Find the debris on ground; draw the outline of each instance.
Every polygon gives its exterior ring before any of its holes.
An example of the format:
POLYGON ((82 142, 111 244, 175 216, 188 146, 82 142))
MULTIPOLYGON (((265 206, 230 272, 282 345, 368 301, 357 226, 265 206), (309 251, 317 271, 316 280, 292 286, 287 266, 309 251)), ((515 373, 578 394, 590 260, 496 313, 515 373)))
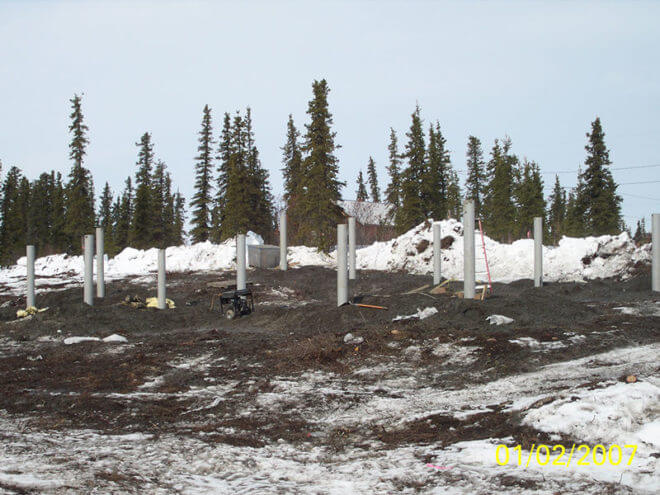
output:
POLYGON ((16 313, 16 317, 19 318, 23 318, 47 311, 50 308, 46 307, 41 309, 39 309, 34 306, 30 306, 23 310, 22 309, 17 311, 16 313))
MULTIPOLYGON (((158 308, 158 298, 156 297, 151 297, 146 299, 146 307, 149 308, 158 308)), ((176 308, 175 304, 171 299, 167 298, 166 300, 166 304, 168 309, 174 309, 176 308)))
POLYGON ((512 323, 515 320, 511 318, 506 316, 495 314, 487 317, 486 320, 490 322, 491 325, 504 325, 512 323))
POLYGON ((360 336, 355 336, 351 333, 347 333, 344 338, 344 343, 348 344, 353 345, 361 344, 364 340, 364 338, 360 336))
POLYGON ((400 315, 394 318, 392 321, 399 321, 413 319, 417 319, 422 320, 427 318, 439 312, 435 307, 428 307, 422 310, 418 308, 416 314, 409 315, 405 316, 400 315))

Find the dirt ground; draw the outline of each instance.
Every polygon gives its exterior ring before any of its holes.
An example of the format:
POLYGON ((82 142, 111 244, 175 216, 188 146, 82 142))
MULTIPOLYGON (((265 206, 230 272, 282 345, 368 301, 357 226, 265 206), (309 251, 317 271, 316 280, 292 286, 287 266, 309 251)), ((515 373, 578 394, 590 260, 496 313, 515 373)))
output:
MULTIPOLYGON (((519 418, 497 405, 467 420, 436 414, 388 428, 367 423, 348 429, 319 431, 303 411, 319 404, 297 404, 289 410, 264 407, 249 415, 236 414, 248 400, 273 389, 273 380, 321 370, 374 384, 374 377, 355 378, 354 371, 364 366, 397 361, 414 367, 420 384, 452 390, 530 371, 555 362, 589 356, 615 348, 659 342, 660 318, 625 314, 615 308, 652 300, 648 268, 627 280, 600 280, 587 283, 552 283, 536 290, 530 280, 495 285, 492 296, 483 301, 462 300, 449 294, 407 293, 431 282, 428 276, 362 271, 350 291, 360 303, 386 306, 386 311, 355 306, 336 307, 336 272, 322 268, 308 267, 286 271, 254 269, 247 278, 255 284, 255 313, 230 321, 208 308, 212 293, 206 283, 234 275, 230 273, 190 273, 168 274, 168 295, 176 304, 176 310, 136 309, 121 303, 129 296, 149 297, 155 295, 155 286, 118 280, 107 285, 107 296, 92 307, 83 306, 81 288, 38 294, 37 306, 50 308, 28 320, 16 321, 16 310, 24 306, 24 299, 0 298, 0 408, 10 417, 22 419, 28 428, 43 431, 91 429, 107 434, 144 433, 199 438, 206 442, 258 447, 283 440, 294 445, 315 443, 336 453, 377 440, 388 446, 419 445, 433 441, 448 445, 458 441, 511 436, 517 444, 550 442, 547 434, 520 424, 519 418), (216 405, 197 409, 195 391, 218 381, 237 383, 216 405), (468 367, 457 364, 450 355, 439 357, 425 343, 465 347, 471 359, 468 367), (72 336, 106 337, 112 334, 126 336, 128 344, 93 342, 64 345, 62 339, 72 336), (392 321, 397 315, 410 315, 426 307, 436 307, 439 313, 429 318, 392 321), (485 318, 495 313, 513 318, 513 324, 492 327, 485 318), (526 337, 549 347, 543 352, 510 341, 526 337), (363 340, 358 343, 344 343, 347 332, 363 340), (406 353, 416 353, 414 361, 406 353)), ((136 482, 129 476, 108 478, 108 473, 98 473, 96 481, 133 490, 136 482)), ((340 402, 364 400, 359 394, 324 395, 328 408, 340 402)), ((21 491, 2 483, 0 489, 21 491)), ((502 485, 519 481, 502 479, 502 485)), ((561 438, 567 445, 576 439, 561 438)), ((460 284, 449 284, 456 291, 460 284)))

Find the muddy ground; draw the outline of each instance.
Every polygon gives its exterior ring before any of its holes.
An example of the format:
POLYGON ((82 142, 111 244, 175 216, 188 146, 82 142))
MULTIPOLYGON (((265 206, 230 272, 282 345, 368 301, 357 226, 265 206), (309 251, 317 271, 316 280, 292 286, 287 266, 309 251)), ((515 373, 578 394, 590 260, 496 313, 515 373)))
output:
MULTIPOLYGON (((522 445, 549 441, 547 434, 520 425, 519 418, 493 403, 491 409, 465 419, 435 414, 390 427, 366 423, 349 428, 322 430, 304 412, 319 407, 317 396, 309 395, 310 404, 292 404, 291 409, 258 407, 249 414, 239 414, 245 404, 274 388, 272 381, 321 370, 372 386, 376 381, 372 376, 353 374, 362 367, 397 362, 414 368, 419 385, 455 390, 538 369, 547 364, 589 356, 615 348, 654 343, 660 341, 660 317, 625 314, 614 308, 652 301, 648 268, 627 280, 600 280, 587 283, 552 283, 536 290, 530 279, 506 285, 495 283, 492 296, 483 301, 462 300, 449 294, 407 293, 431 282, 428 276, 362 271, 350 291, 360 303, 386 306, 386 310, 362 308, 352 305, 336 308, 336 272, 322 268, 308 267, 286 271, 254 270, 247 277, 254 283, 256 312, 230 322, 208 307, 212 293, 206 283, 233 276, 229 273, 194 273, 168 274, 168 295, 176 304, 176 310, 135 309, 122 303, 127 296, 154 297, 156 285, 117 280, 107 285, 107 296, 90 308, 83 305, 81 288, 38 294, 37 306, 50 308, 28 320, 16 321, 16 310, 24 306, 24 300, 1 297, 0 320, 0 408, 10 418, 20 419, 27 428, 44 432, 94 429, 104 434, 147 433, 157 435, 170 434, 237 446, 261 447, 283 440, 293 445, 316 444, 334 453, 378 442, 391 447, 440 441, 444 445, 467 440, 510 437, 522 445), (194 391, 230 381, 234 384, 217 403, 202 403, 194 391), (64 345, 63 339, 72 336, 107 337, 113 333, 127 337, 128 344, 93 342, 64 345), (466 349, 469 366, 457 362, 454 356, 435 353, 428 343, 466 349), (426 307, 437 307, 438 314, 423 320, 392 321, 398 315, 410 315, 426 307), (485 318, 495 313, 513 318, 513 324, 492 327, 485 318), (543 344, 544 350, 511 342, 520 339, 543 344), (344 343, 347 332, 363 342, 344 343)), ((98 472, 94 482, 130 492, 143 483, 129 474, 98 472)), ((324 408, 365 400, 360 394, 330 394, 324 395, 324 408)), ((0 490, 21 492, 21 488, 0 482, 0 490)), ((501 486, 523 482, 502 478, 501 486)), ((392 394, 377 388, 370 393, 392 394)), ((566 444, 579 439, 562 438, 566 444)), ((458 283, 448 286, 460 291, 458 283)))

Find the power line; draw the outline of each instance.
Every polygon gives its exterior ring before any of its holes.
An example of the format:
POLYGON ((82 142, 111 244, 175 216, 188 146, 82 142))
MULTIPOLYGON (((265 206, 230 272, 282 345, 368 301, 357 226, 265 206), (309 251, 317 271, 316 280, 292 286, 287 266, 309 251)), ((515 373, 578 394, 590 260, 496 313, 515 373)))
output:
POLYGON ((645 196, 638 195, 627 193, 618 193, 624 196, 627 196, 635 198, 649 200, 656 201, 660 201, 660 198, 653 198, 645 196))
POLYGON ((660 180, 656 180, 652 181, 647 181, 635 182, 623 183, 617 184, 618 186, 627 185, 636 185, 643 184, 656 183, 660 183, 660 180))

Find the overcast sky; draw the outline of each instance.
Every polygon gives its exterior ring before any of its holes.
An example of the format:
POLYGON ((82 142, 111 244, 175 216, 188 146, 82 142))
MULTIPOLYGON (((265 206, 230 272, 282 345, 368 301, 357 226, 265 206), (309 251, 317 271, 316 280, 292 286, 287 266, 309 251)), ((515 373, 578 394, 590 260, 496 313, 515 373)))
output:
MULTIPOLYGON (((72 94, 83 93, 83 109, 91 140, 86 165, 92 170, 98 194, 105 180, 119 192, 127 175, 135 173, 136 143, 145 131, 152 132, 156 155, 167 163, 175 182, 187 199, 192 195, 194 159, 203 105, 212 107, 216 136, 223 112, 252 107, 257 144, 276 195, 282 194, 281 153, 288 113, 292 113, 298 127, 302 130, 313 79, 326 78, 331 89, 329 100, 337 134, 341 178, 349 184, 342 192, 346 199, 355 198, 355 177, 373 155, 383 188, 385 184, 389 127, 396 129, 402 146, 416 102, 420 104, 426 124, 439 119, 456 170, 464 170, 467 136, 479 136, 487 154, 496 138, 510 135, 515 153, 540 163, 548 191, 554 182, 553 171, 576 171, 585 158, 585 134, 596 116, 601 116, 618 183, 643 182, 620 187, 626 223, 660 210, 660 181, 660 166, 616 171, 616 167, 659 165, 660 109, 660 2, 411 2, 202 2, 0 1, 0 156, 5 170, 16 164, 31 180, 47 169, 68 172, 68 118, 72 94)), ((575 172, 560 174, 562 185, 575 185, 575 172)))

